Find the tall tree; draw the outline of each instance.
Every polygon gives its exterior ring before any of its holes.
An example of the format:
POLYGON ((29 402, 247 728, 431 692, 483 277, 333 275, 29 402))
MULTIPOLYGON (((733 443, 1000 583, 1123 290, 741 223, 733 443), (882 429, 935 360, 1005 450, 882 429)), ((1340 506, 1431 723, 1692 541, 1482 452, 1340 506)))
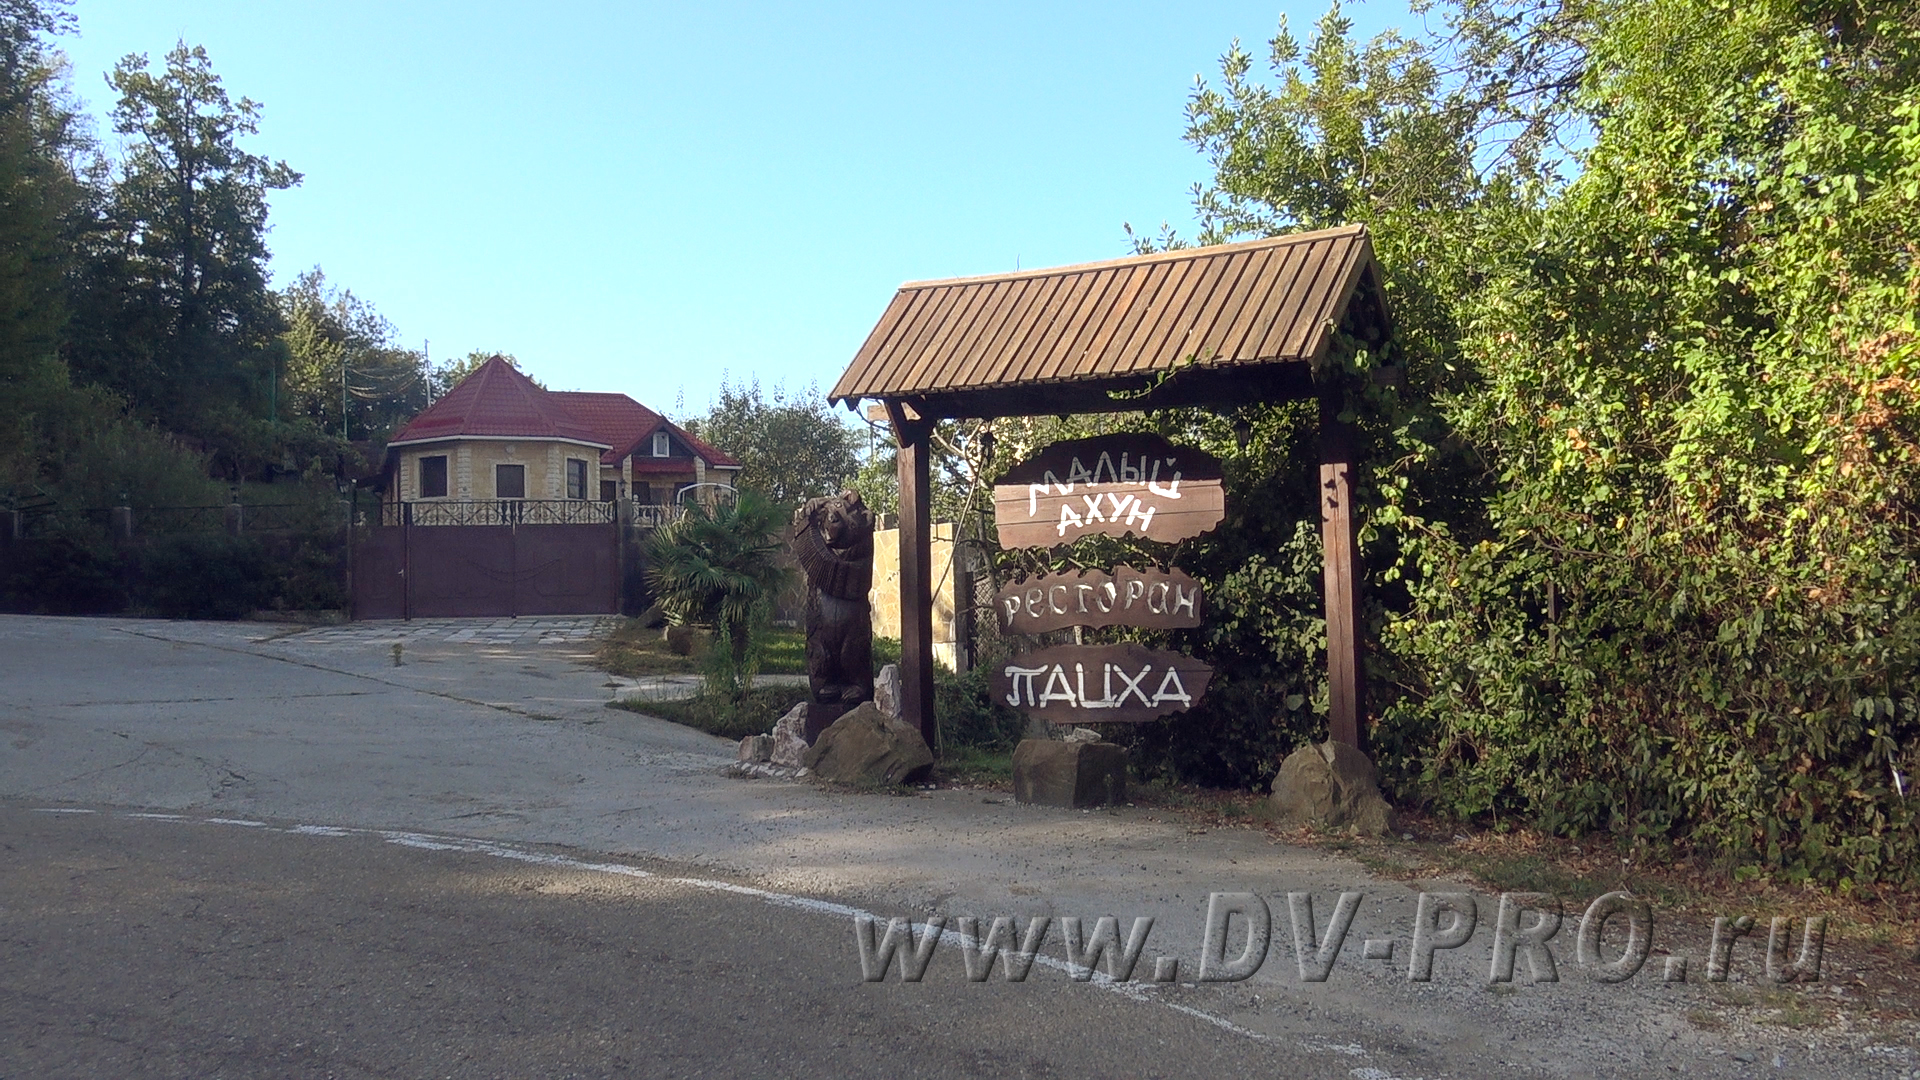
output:
POLYGON ((64 94, 63 67, 46 39, 71 27, 72 18, 59 0, 0 0, 0 486, 17 487, 30 483, 36 473, 35 426, 65 385, 65 370, 57 356, 58 337, 66 321, 65 277, 70 261, 69 225, 85 194, 70 162, 86 146, 85 137, 64 94))
POLYGON ((120 97, 111 114, 114 130, 130 139, 93 241, 85 288, 86 320, 70 354, 77 374, 125 394, 137 412, 176 430, 205 435, 233 426, 238 416, 259 419, 267 402, 274 341, 284 327, 267 279, 268 192, 297 185, 301 176, 283 163, 244 151, 239 140, 257 133, 261 106, 248 98, 230 99, 203 49, 182 43, 168 53, 161 71, 151 71, 146 55, 132 54, 121 60, 107 80, 120 97))
POLYGON ((287 328, 282 337, 287 355, 277 381, 275 409, 278 418, 303 420, 330 434, 349 439, 384 437, 427 405, 428 379, 421 353, 398 346, 396 329, 368 303, 347 290, 332 287, 318 267, 304 274, 278 296, 287 328))

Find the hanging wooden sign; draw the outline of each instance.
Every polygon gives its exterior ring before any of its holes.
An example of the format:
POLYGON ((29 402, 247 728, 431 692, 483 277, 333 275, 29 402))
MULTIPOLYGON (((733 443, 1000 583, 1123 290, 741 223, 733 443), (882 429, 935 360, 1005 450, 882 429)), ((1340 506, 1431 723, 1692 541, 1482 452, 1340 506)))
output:
POLYGON ((1055 443, 999 477, 994 486, 995 519, 1002 548, 1047 547, 1068 544, 1085 535, 1135 536, 1169 542, 1194 537, 1214 528, 1225 516, 1224 494, 1220 461, 1200 450, 1177 447, 1155 434, 1121 434, 1055 443))
POLYGON ((996 592, 995 607, 1003 633, 1039 633, 1074 626, 1129 626, 1158 629, 1200 627, 1204 614, 1204 597, 1200 584, 1183 571, 1139 570, 1120 565, 1110 574, 1096 569, 1075 574, 1058 573, 1009 585, 996 592))
POLYGON ((1209 665, 1179 653, 1130 644, 1094 646, 1060 645, 1011 658, 996 666, 990 678, 996 700, 1059 725, 1149 721, 1199 704, 1213 673, 1209 665))

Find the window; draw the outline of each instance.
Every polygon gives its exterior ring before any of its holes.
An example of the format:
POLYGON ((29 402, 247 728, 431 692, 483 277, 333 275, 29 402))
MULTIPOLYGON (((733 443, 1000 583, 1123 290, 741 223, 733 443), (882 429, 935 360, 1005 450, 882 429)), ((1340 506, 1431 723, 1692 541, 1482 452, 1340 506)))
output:
POLYGON ((588 462, 578 459, 568 459, 566 463, 567 488, 566 498, 583 500, 587 498, 588 472, 588 462))
POLYGON ((500 464, 495 467, 495 489, 496 499, 521 499, 525 497, 525 466, 517 464, 500 464))
POLYGON ((602 480, 600 484, 600 501, 607 502, 613 501, 617 498, 618 490, 618 485, 616 481, 608 480, 602 480))
POLYGON ((633 485, 633 496, 636 502, 643 504, 654 504, 655 500, 649 483, 644 481, 635 481, 633 485))
POLYGON ((448 493, 448 458, 444 455, 420 457, 418 464, 419 471, 418 498, 439 498, 446 497, 448 493))
POLYGON ((666 457, 670 455, 670 441, 669 436, 665 431, 654 433, 652 443, 652 457, 666 457))

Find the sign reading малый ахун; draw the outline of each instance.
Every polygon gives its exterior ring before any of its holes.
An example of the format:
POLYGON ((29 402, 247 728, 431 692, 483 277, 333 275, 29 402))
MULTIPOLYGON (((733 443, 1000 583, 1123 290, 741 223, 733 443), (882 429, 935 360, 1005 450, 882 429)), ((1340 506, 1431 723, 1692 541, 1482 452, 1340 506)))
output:
MULTIPOLYGON (((1124 434, 1054 444, 1006 473, 995 485, 995 517, 1002 546, 1057 546, 1089 534, 1134 535, 1158 541, 1180 540, 1211 530, 1225 515, 1219 462, 1209 454, 1177 447, 1155 434, 1124 434)), ((1212 675, 1209 665, 1180 653, 1128 643, 1113 645, 1060 645, 1015 657, 998 666, 991 679, 996 696, 1010 706, 1058 725, 1145 721, 1198 704, 1212 675)), ((1075 626, 1132 626, 1162 630, 1200 626, 1205 602, 1199 583, 1182 571, 1118 567, 1113 570, 1048 575, 1006 586, 996 595, 996 611, 1003 631, 1035 633, 1075 626)))
POLYGON ((995 519, 1002 547, 1048 547, 1068 544, 1084 535, 1134 536, 1167 543, 1199 535, 1216 526, 1225 514, 1220 461, 1203 451, 1177 447, 1156 434, 1113 435, 1055 443, 1008 471, 994 486, 995 519))

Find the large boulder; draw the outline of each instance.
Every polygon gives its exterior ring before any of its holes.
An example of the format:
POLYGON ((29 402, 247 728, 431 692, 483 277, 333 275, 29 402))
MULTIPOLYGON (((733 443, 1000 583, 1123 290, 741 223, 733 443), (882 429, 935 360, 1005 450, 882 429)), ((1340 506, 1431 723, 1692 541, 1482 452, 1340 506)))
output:
POLYGON ((1080 740, 1068 741, 1026 739, 1017 746, 1012 763, 1014 794, 1017 802, 1073 808, 1120 804, 1126 801, 1126 749, 1113 743, 1080 740))
POLYGON ((804 766, 823 778, 851 784, 893 785, 909 782, 929 772, 935 757, 917 729, 896 718, 888 717, 870 702, 863 702, 846 712, 821 733, 803 759, 804 766))
POLYGON ((1328 829, 1347 829, 1365 835, 1382 835, 1391 828, 1391 809, 1379 792, 1377 771, 1369 758, 1355 747, 1331 740, 1325 743, 1307 745, 1286 756, 1273 786, 1271 801, 1276 816, 1282 824, 1306 824, 1328 829))
POLYGON ((807 725, 808 705, 804 702, 796 705, 777 721, 769 737, 771 741, 769 761, 775 765, 788 768, 801 768, 804 764, 804 758, 809 746, 805 733, 807 725))

